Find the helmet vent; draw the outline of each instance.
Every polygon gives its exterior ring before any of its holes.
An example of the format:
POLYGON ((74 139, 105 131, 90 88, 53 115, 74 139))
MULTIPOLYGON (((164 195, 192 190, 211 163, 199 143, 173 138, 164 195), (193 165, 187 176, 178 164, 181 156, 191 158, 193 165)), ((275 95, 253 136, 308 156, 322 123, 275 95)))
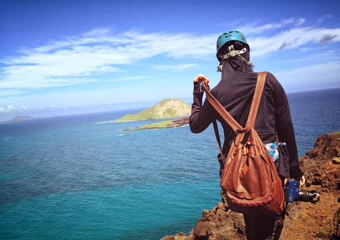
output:
POLYGON ((229 30, 231 31, 227 31, 221 34, 217 40, 216 48, 217 52, 217 56, 219 52, 223 46, 225 44, 232 41, 238 41, 246 45, 248 45, 247 46, 249 50, 249 46, 245 38, 241 32, 237 30, 229 30))

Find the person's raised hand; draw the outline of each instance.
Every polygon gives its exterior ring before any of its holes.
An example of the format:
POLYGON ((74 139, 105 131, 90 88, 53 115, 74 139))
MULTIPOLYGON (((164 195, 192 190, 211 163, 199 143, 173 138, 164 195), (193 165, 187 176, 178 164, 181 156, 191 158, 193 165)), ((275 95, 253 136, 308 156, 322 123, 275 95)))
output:
POLYGON ((193 82, 207 82, 205 83, 209 84, 210 80, 203 75, 201 74, 200 74, 196 76, 197 77, 193 79, 193 82))

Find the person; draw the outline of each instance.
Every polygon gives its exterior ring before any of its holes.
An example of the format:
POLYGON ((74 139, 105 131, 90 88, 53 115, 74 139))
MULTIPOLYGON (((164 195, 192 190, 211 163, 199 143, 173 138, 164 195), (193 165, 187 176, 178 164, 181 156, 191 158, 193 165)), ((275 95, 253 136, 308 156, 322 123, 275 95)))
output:
MULTIPOLYGON (((288 100, 285 91, 279 82, 272 73, 268 72, 255 124, 255 129, 270 152, 277 168, 280 177, 284 181, 289 178, 293 178, 300 181, 301 187, 305 182, 305 178, 299 166, 296 142, 295 137, 288 100), (279 147, 276 145, 278 136, 279 147)), ((257 79, 258 73, 254 72, 252 63, 250 61, 250 48, 244 36, 240 31, 233 30, 222 33, 217 40, 217 52, 216 56, 219 62, 218 71, 221 71, 221 80, 211 91, 212 94, 240 125, 244 127, 248 116, 257 79)), ((205 130, 214 120, 218 120, 222 125, 224 132, 223 154, 227 155, 236 134, 215 110, 207 100, 203 103, 203 91, 200 86, 201 80, 210 81, 200 73, 193 81, 194 85, 192 111, 189 120, 190 129, 194 133, 199 133, 205 130)), ((262 216, 244 215, 247 239, 265 239, 272 236, 273 229, 277 218, 277 213, 269 216, 262 216)))

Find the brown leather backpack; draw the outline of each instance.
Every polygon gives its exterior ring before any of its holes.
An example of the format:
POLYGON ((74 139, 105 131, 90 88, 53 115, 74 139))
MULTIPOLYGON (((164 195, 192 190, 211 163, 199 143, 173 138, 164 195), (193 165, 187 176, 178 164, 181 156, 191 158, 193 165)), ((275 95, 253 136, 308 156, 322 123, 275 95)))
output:
MULTIPOLYGON (((267 215, 277 213, 283 211, 284 194, 281 180, 271 156, 254 128, 256 116, 262 95, 267 72, 260 72, 258 76, 257 82, 249 115, 245 127, 240 126, 234 119, 214 97, 209 91, 208 82, 202 82, 202 86, 206 94, 207 99, 210 103, 235 132, 237 134, 230 149, 225 161, 222 162, 224 166, 221 178, 221 186, 225 193, 229 208, 234 211, 246 214, 261 215, 267 215)), ((214 126, 221 155, 223 155, 216 123, 214 121, 214 126)))

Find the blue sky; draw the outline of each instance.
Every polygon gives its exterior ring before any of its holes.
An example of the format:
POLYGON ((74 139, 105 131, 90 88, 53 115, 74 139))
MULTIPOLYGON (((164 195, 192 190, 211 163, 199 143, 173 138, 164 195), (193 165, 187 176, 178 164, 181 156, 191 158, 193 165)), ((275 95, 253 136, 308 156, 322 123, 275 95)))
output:
POLYGON ((218 36, 224 31, 238 29, 244 34, 250 46, 250 55, 256 71, 266 70, 272 72, 282 84, 288 93, 340 87, 340 0, 282 1, 180 1, 157 1, 73 0, 0 0, 0 121, 19 115, 31 115, 38 116, 140 107, 147 107, 165 98, 179 98, 190 101, 192 94, 192 79, 200 72, 211 79, 211 86, 217 85, 221 74, 216 72, 217 65, 215 45, 218 36))

